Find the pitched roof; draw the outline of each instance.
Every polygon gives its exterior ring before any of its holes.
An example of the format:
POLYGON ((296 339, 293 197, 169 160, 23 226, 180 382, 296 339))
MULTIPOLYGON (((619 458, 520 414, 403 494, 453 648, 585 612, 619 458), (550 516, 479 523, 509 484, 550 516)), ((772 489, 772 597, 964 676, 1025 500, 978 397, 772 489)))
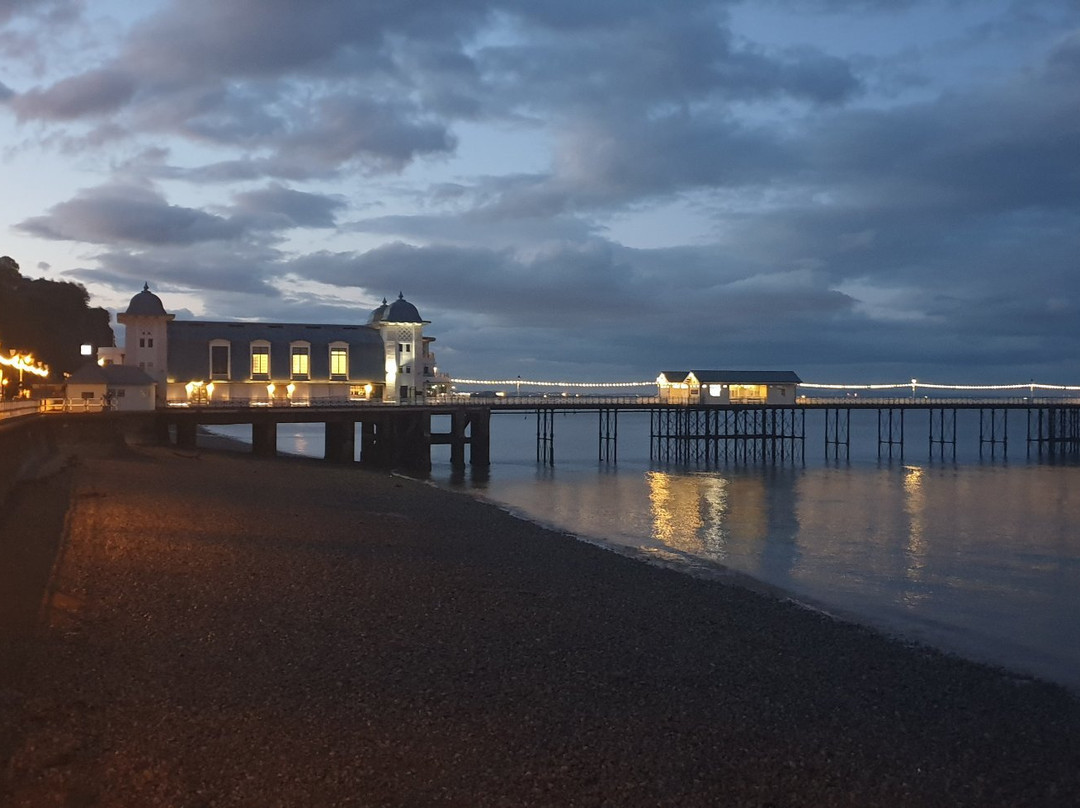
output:
POLYGON ((156 384, 154 380, 140 368, 132 366, 118 365, 113 364, 101 366, 91 362, 78 369, 67 378, 67 383, 84 384, 103 384, 113 386, 143 386, 156 384))
POLYGON ((680 383, 685 381, 690 372, 688 371, 672 371, 662 371, 660 375, 664 377, 667 382, 672 383, 680 383))

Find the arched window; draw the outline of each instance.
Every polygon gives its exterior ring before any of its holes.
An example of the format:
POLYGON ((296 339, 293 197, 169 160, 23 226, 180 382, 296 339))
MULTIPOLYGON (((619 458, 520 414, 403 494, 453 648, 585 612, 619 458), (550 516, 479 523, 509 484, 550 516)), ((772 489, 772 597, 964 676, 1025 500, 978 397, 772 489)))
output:
POLYGON ((258 340, 251 343, 251 378, 254 380, 270 380, 270 342, 263 340, 258 340))
POLYGON ((290 344, 290 374, 292 379, 297 380, 308 380, 310 376, 310 343, 306 341, 295 341, 290 344))
POLYGON ((229 380, 231 376, 231 346, 229 340, 215 339, 209 343, 209 380, 229 380))
POLYGON ((348 380, 348 344, 344 342, 332 342, 329 346, 329 360, 330 376, 331 380, 348 380))

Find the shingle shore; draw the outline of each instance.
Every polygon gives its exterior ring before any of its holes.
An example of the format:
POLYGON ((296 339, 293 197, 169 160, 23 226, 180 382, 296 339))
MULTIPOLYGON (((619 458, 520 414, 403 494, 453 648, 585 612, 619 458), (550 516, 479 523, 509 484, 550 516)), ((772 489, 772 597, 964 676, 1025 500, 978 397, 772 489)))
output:
MULTIPOLYGON (((1080 804, 1080 703, 1061 689, 899 643, 741 587, 655 568, 519 520, 490 505, 413 481, 305 460, 260 461, 241 455, 139 447, 127 452, 85 454, 72 472, 72 506, 42 625, 30 638, 8 635, 8 681, 0 681, 0 806, 937 806, 1066 806, 1080 804)), ((58 496, 64 477, 19 492, 24 502, 58 496)))

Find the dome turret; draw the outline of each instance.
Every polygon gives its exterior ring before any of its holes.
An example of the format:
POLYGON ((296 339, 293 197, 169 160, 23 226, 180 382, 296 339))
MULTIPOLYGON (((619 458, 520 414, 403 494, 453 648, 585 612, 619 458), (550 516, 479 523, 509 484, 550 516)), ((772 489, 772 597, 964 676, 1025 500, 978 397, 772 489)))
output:
POLYGON ((385 298, 380 306, 372 311, 368 324, 375 325, 382 323, 399 323, 422 324, 429 322, 422 319, 416 307, 411 303, 404 299, 403 294, 399 292, 399 298, 389 305, 385 298))
POLYGON ((144 283, 144 289, 131 298, 127 310, 123 313, 127 315, 144 316, 166 316, 167 314, 160 298, 149 290, 148 284, 144 283))

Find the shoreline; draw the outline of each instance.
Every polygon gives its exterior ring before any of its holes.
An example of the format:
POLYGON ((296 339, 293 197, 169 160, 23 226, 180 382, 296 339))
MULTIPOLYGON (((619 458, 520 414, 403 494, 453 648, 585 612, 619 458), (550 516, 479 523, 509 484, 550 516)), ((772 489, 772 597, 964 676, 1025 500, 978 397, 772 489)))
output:
POLYGON ((0 789, 4 805, 84 804, 331 805, 1068 805, 1080 798, 1080 703, 1064 689, 904 643, 740 586, 664 569, 517 518, 496 506, 415 480, 293 457, 267 461, 207 447, 192 453, 136 447, 80 457, 62 557, 52 578, 50 597, 18 683, 0 684, 12 745, 0 789))

